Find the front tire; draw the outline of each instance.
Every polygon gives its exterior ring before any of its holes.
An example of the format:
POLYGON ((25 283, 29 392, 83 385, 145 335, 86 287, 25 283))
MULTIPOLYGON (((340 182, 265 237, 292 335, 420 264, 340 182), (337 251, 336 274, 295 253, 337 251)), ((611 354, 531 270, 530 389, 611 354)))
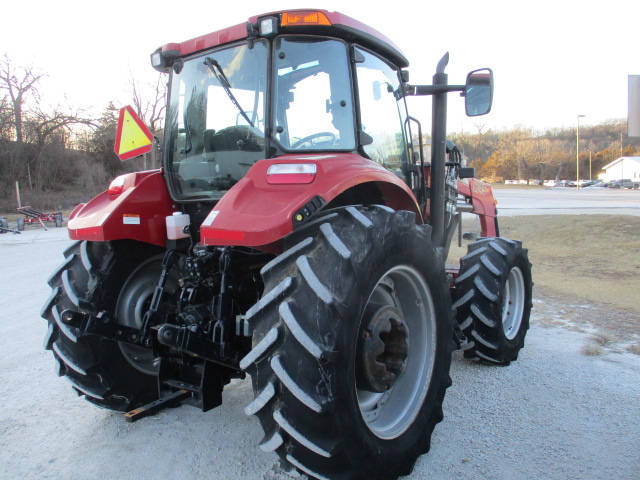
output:
POLYGON ((498 237, 482 238, 468 246, 468 254, 461 258, 461 267, 456 283, 457 300, 455 304, 457 321, 466 337, 471 341, 471 348, 465 350, 465 356, 469 358, 477 357, 486 362, 505 365, 517 359, 519 352, 524 346, 525 337, 529 326, 530 311, 532 306, 532 285, 531 266, 527 251, 520 242, 498 237))
POLYGON ((449 376, 452 342, 452 313, 441 249, 432 247, 429 226, 416 226, 414 213, 393 211, 384 207, 360 208, 348 207, 326 215, 295 237, 301 240, 263 268, 265 295, 246 313, 253 327, 253 350, 241 361, 241 367, 251 373, 255 398, 244 411, 258 416, 266 436, 260 445, 263 450, 276 452, 283 460, 315 478, 368 479, 389 479, 410 473, 417 457, 428 450, 433 429, 443 417, 442 404, 446 389, 452 383, 449 376))
POLYGON ((64 310, 69 309, 94 315, 105 310, 124 324, 140 328, 141 317, 135 313, 144 311, 144 304, 150 301, 148 290, 158 280, 145 273, 146 277, 141 279, 140 272, 159 272, 157 264, 161 261, 161 250, 156 247, 132 241, 90 242, 76 242, 64 252, 65 260, 61 266, 48 280, 53 292, 42 309, 42 315, 49 323, 44 347, 51 350, 57 363, 59 375, 67 377, 76 392, 98 406, 118 411, 128 411, 158 398, 157 377, 150 363, 153 359, 150 350, 141 347, 123 346, 114 341, 83 333, 63 323, 60 316, 64 310), (138 286, 138 297, 127 296, 132 284, 138 286), (149 286, 145 289, 140 286, 144 283, 149 286))

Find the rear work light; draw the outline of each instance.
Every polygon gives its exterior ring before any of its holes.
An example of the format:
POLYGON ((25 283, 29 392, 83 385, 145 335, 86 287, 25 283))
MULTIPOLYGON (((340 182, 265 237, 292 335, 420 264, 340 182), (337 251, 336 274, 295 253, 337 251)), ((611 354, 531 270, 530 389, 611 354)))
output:
POLYGON ((126 180, 126 175, 122 175, 115 178, 111 183, 107 191, 108 195, 117 195, 121 194, 124 189, 124 187, 126 180))
POLYGON ((152 53, 150 57, 152 66, 155 69, 160 72, 167 73, 171 71, 172 66, 180 56, 179 48, 178 44, 169 44, 163 48, 165 49, 158 49, 152 53))
POLYGON ((274 17, 269 17, 260 19, 259 26, 260 35, 264 36, 268 36, 277 33, 277 19, 274 17))
POLYGON ((281 15, 281 26, 285 27, 286 26, 321 25, 330 26, 332 25, 324 13, 317 11, 307 11, 286 12, 281 15))
POLYGON ((267 171, 267 183, 272 184, 307 184, 312 183, 315 178, 317 168, 315 164, 272 164, 267 171))

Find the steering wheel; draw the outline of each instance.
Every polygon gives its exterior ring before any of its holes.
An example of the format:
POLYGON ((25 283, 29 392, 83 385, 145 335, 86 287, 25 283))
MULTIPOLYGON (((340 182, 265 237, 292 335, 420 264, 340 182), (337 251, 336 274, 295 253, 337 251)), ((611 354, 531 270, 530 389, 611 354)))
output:
POLYGON ((317 138, 330 137, 330 140, 321 143, 333 143, 336 139, 336 134, 329 132, 318 132, 320 133, 315 133, 307 136, 295 142, 290 148, 293 149, 298 149, 302 145, 306 143, 311 143, 311 141, 317 138))

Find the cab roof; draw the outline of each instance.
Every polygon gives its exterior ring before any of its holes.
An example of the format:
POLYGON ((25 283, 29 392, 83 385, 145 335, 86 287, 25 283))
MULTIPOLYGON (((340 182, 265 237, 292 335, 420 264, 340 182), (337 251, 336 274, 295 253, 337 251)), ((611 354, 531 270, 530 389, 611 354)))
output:
MULTIPOLYGON (((183 57, 204 50, 228 43, 243 40, 250 36, 249 32, 259 32, 260 21, 271 17, 277 19, 277 33, 295 33, 315 35, 324 35, 340 38, 350 42, 355 42, 376 52, 400 68, 406 68, 409 64, 408 60, 397 46, 387 37, 378 31, 344 14, 317 9, 279 11, 251 17, 246 22, 178 43, 169 43, 156 50, 175 57, 183 57), (320 22, 290 22, 290 18, 301 18, 309 15, 313 18, 320 18, 320 22), (288 21, 283 21, 284 16, 288 21)), ((257 38, 269 36, 258 34, 257 38)))

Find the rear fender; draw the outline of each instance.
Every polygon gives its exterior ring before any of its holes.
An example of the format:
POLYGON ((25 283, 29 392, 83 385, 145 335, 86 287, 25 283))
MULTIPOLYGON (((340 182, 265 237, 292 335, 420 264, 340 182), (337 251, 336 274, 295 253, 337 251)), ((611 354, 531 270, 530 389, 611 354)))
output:
MULTIPOLYGON (((249 171, 220 201, 201 226, 201 242, 206 245, 230 245, 251 247, 278 254, 281 250, 280 240, 293 231, 294 216, 305 215, 310 218, 313 212, 336 199, 343 193, 347 197, 360 198, 360 203, 368 203, 356 193, 366 184, 374 184, 379 192, 378 199, 392 208, 409 210, 416 213, 416 223, 423 223, 417 203, 409 187, 398 177, 379 165, 356 154, 325 154, 289 155, 257 162, 249 171), (315 164, 316 174, 312 181, 306 184, 272 184, 267 179, 267 170, 273 164, 315 164), (346 194, 350 189, 356 192, 355 197, 346 194)), ((306 223, 306 217, 301 224, 306 223)))
POLYGON ((103 192, 85 204, 78 205, 70 215, 68 223, 69 235, 71 239, 79 240, 104 241, 123 239, 131 239, 166 247, 166 216, 171 215, 175 209, 167 188, 163 174, 159 169, 151 171, 137 172, 124 175, 124 183, 122 192, 116 195, 103 192))

